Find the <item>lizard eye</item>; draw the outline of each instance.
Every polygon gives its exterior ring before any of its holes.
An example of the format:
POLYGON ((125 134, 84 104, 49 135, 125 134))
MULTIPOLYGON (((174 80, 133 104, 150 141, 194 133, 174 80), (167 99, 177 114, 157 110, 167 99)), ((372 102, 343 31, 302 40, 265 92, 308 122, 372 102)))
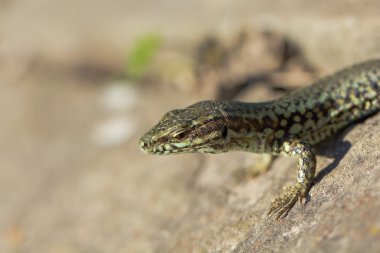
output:
POLYGON ((224 126, 222 130, 222 137, 225 138, 226 138, 228 134, 228 130, 227 126, 224 126))
POLYGON ((185 138, 185 132, 182 132, 177 135, 175 136, 179 139, 181 139, 185 138))
POLYGON ((179 133, 174 135, 173 137, 174 137, 180 140, 184 139, 186 137, 187 131, 182 131, 184 132, 179 132, 179 133))

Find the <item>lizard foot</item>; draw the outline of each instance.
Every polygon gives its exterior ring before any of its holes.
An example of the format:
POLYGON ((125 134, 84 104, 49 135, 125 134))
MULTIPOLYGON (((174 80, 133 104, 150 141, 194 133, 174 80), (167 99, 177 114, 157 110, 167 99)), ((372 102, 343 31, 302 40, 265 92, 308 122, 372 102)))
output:
POLYGON ((290 186, 285 189, 284 189, 283 193, 276 198, 271 204, 271 206, 268 213, 269 216, 274 215, 276 215, 276 220, 278 220, 285 217, 298 200, 302 203, 302 199, 306 197, 307 192, 307 188, 306 186, 300 183, 295 184, 297 185, 290 186))

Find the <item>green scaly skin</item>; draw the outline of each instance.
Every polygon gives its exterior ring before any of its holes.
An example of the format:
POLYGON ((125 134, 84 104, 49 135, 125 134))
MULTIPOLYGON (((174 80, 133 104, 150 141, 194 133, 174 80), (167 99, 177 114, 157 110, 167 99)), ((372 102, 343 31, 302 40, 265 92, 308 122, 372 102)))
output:
POLYGON ((305 88, 273 101, 261 103, 252 103, 217 101, 203 101, 182 109, 171 110, 157 124, 140 139, 140 148, 147 153, 153 154, 204 153, 221 153, 235 150, 296 157, 298 161, 298 170, 297 183, 287 189, 273 201, 269 210, 269 214, 276 214, 277 218, 284 217, 298 200, 305 198, 312 184, 314 178, 316 165, 316 157, 313 145, 336 133, 340 129, 358 120, 366 117, 380 110, 380 60, 373 60, 352 66, 320 80, 305 88))

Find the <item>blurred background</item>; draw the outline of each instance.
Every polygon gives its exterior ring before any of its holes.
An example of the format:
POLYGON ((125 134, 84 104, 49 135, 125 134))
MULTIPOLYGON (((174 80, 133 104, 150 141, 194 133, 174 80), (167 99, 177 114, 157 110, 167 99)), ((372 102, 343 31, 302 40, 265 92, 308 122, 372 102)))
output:
POLYGON ((353 63, 380 56, 380 2, 367 0, 309 1, 294 0, 272 1, 195 0, 191 1, 111 0, 33 0, 0 0, 0 252, 55 252, 59 253, 100 252, 229 252, 249 230, 251 224, 258 220, 273 196, 262 191, 260 204, 254 212, 245 205, 247 197, 256 187, 248 182, 243 189, 237 181, 242 181, 235 169, 248 166, 265 167, 270 162, 268 157, 235 153, 218 156, 186 155, 157 157, 144 154, 139 150, 138 141, 141 135, 156 123, 169 109, 180 108, 204 99, 235 99, 245 101, 260 101, 275 98, 304 85, 321 76, 353 63))

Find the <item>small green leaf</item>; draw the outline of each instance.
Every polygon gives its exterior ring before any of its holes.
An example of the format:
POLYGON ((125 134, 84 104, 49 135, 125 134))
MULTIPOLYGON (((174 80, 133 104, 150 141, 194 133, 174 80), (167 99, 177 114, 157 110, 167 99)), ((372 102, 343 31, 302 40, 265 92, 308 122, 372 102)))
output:
POLYGON ((162 41, 160 36, 156 34, 148 34, 138 39, 132 47, 127 57, 126 68, 125 72, 127 77, 131 79, 136 80, 142 77, 146 72, 149 66, 158 50, 160 46, 162 41))

